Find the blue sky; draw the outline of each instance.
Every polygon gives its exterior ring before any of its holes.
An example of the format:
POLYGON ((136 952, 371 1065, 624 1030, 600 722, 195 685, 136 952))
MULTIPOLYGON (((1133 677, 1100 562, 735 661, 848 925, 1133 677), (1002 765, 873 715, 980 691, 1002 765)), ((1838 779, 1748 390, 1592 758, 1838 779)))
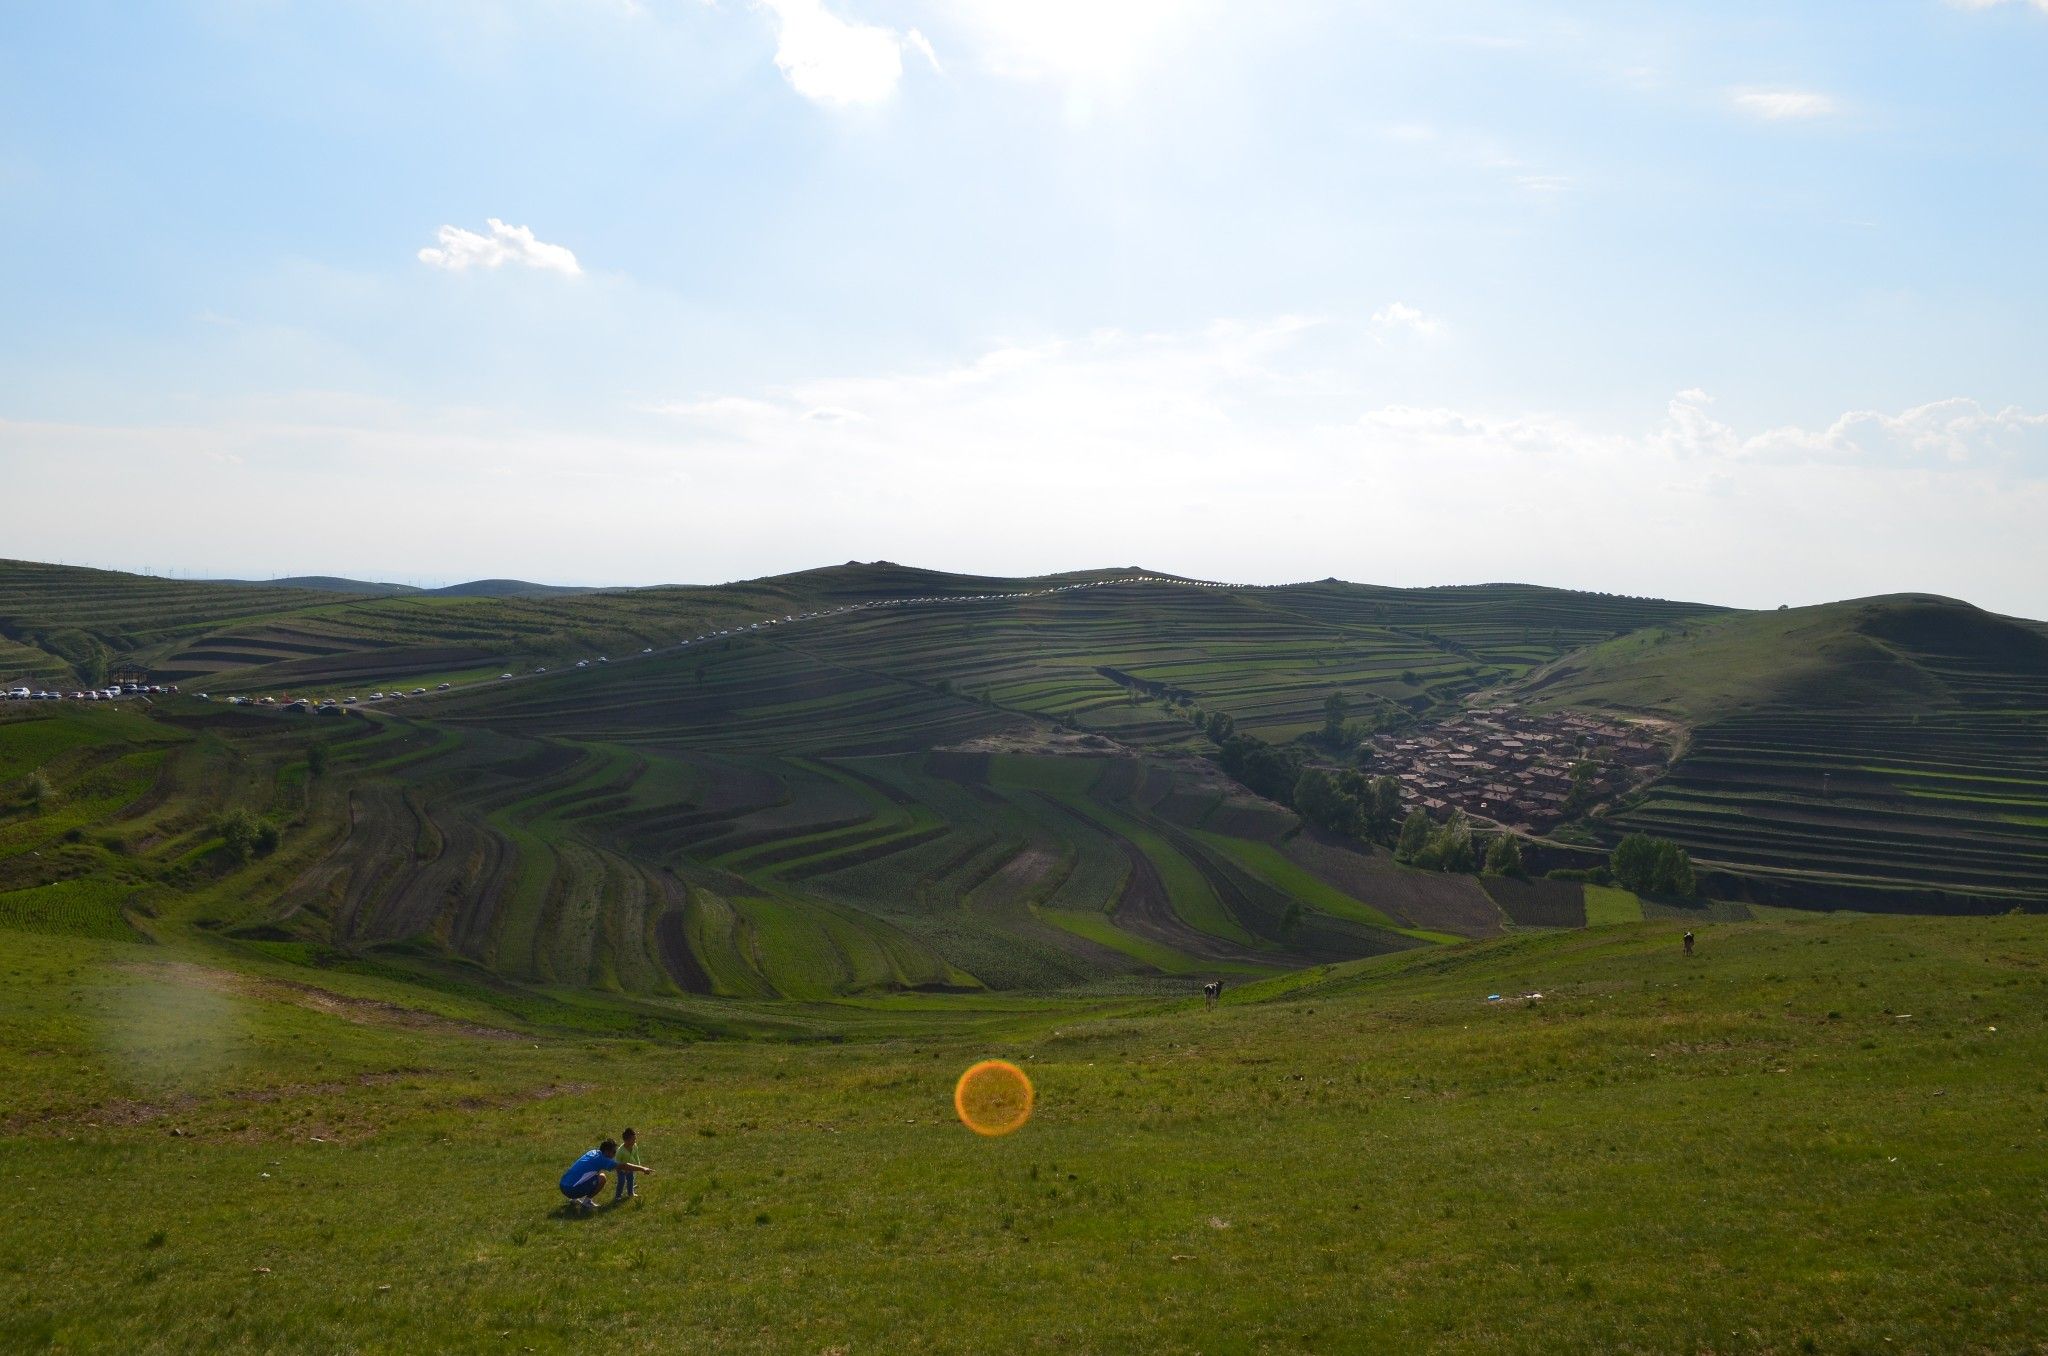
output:
POLYGON ((1250 582, 1328 576, 1407 584, 1511 579, 1763 606, 1915 588, 2048 617, 2048 0, 1546 4, 1178 0, 688 0, 287 4, 10 5, 0 21, 0 554, 196 574, 334 573, 435 582, 495 574, 568 582, 715 581, 859 557, 1008 573, 1127 563, 1250 582))

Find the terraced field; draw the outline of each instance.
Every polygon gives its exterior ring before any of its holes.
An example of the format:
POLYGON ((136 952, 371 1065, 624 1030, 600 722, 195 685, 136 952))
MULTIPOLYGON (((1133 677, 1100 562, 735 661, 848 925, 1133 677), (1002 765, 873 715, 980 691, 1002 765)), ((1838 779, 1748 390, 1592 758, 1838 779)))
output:
POLYGON ((704 631, 739 627, 851 600, 865 603, 1085 582, 1103 575, 1089 572, 1047 581, 986 580, 886 565, 856 565, 712 587, 663 587, 536 595, 354 595, 323 589, 181 581, 109 571, 0 560, 0 679, 84 680, 96 663, 140 664, 164 682, 196 683, 223 691, 304 691, 315 687, 374 686, 606 652, 633 653, 646 646, 668 646, 704 631))
MULTIPOLYGON (((240 946, 334 949, 453 984, 500 983, 525 996, 598 995, 619 1023, 663 1020, 700 999, 836 1001, 856 995, 1141 990, 1209 974, 1258 975, 1523 928, 1609 923, 1671 906, 1565 882, 1512 883, 1410 870, 1357 842, 1322 834, 1221 776, 1198 717, 1214 712, 1275 743, 1319 727, 1333 690, 1357 717, 1428 718, 1473 695, 1656 713, 1687 726, 1685 754, 1671 774, 1588 827, 1598 835, 1646 828, 1693 848, 1719 898, 1977 909, 2034 901, 2047 874, 2047 634, 2003 619, 1957 626, 1953 603, 1840 615, 1725 614, 1687 605, 1511 586, 1398 591, 1335 583, 1253 590, 1118 571, 1040 581, 961 579, 880 564, 739 585, 524 598, 353 597, 133 579, 81 613, 87 646, 214 668, 208 682, 397 688, 406 673, 470 672, 449 691, 325 719, 181 698, 152 708, 14 707, 0 721, 0 789, 39 773, 51 796, 0 810, 0 919, 93 937, 192 929, 240 946), (246 860, 228 850, 219 815, 238 808, 281 826, 281 843, 246 860), (626 639, 608 663, 574 649, 590 638, 626 639)), ((7 625, 53 663, 52 632, 19 621, 63 611, 17 571, 7 625)))
POLYGON ((1723 881, 1765 900, 1812 902, 1829 897, 1864 908, 1947 909, 2048 901, 2048 638, 2036 627, 1945 600, 1899 597, 1709 623, 1678 635, 1635 637, 1576 657, 1531 680, 1528 691, 1542 699, 1597 703, 1679 716, 1693 725, 1685 757, 1614 820, 1614 830, 1639 829, 1677 839, 1704 862, 1739 869, 1745 881, 1723 881))
POLYGON ((995 778, 987 760, 934 754, 780 757, 540 738, 381 716, 307 726, 272 713, 184 707, 148 714, 104 708, 14 709, 0 729, 10 768, 36 767, 53 786, 49 803, 0 816, 0 915, 16 926, 83 935, 126 935, 185 925, 258 943, 310 942, 471 963, 523 985, 570 987, 654 999, 692 994, 815 999, 869 990, 1039 989, 1219 969, 1243 974, 1415 945, 1413 936, 1344 922, 1280 927, 1275 887, 1195 871, 1175 825, 1154 812, 1176 780, 1127 758, 1095 760, 1103 791, 1064 799, 1035 785, 1075 785, 1070 759, 1009 759, 995 778), (284 825, 276 854, 236 863, 218 839, 216 813, 237 804, 284 825), (329 751, 322 775, 309 778, 304 758, 314 739, 329 751))

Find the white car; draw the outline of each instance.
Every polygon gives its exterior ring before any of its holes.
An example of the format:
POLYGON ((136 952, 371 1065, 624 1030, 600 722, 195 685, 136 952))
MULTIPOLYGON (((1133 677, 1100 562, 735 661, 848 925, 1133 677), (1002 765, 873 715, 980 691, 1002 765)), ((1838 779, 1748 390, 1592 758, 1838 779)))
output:
POLYGON ((640 653, 645 654, 653 653, 653 647, 649 646, 650 647, 644 647, 640 653))
POLYGON ((501 673, 500 678, 501 681, 511 679, 514 675, 509 672, 501 673))
POLYGON ((452 687, 452 683, 443 681, 445 682, 438 684, 437 690, 443 691, 448 690, 452 687))
POLYGON ((579 669, 588 669, 590 661, 586 660, 580 660, 576 662, 575 667, 579 669))

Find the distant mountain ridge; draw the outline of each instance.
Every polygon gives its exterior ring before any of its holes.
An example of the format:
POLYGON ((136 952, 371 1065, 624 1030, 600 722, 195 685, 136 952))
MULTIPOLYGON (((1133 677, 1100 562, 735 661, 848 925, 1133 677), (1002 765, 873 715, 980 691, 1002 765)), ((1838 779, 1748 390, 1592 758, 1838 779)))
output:
POLYGON ((220 579, 195 582, 248 587, 301 589, 368 596, 399 596, 488 597, 495 598, 560 596, 600 591, 595 587, 551 585, 506 578, 483 579, 434 588, 386 582, 373 582, 340 577, 316 575, 287 577, 269 580, 220 579))

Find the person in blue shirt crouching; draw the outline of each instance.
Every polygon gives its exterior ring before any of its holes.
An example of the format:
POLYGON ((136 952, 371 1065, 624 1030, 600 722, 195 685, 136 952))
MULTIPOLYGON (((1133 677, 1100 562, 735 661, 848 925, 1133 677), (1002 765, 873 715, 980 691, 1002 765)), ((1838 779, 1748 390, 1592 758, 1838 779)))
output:
POLYGON ((608 1172, 619 1171, 643 1174, 652 1170, 634 1163, 617 1160, 618 1143, 607 1138, 599 1147, 586 1152, 575 1161, 560 1179, 560 1189, 576 1208, 586 1211, 597 1210, 596 1198, 606 1184, 608 1172))

